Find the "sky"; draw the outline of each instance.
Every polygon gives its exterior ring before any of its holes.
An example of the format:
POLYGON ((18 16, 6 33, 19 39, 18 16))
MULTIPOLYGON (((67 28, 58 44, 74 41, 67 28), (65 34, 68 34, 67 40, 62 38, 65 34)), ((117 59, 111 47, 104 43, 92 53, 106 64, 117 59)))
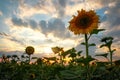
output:
POLYGON ((90 47, 89 52, 90 50, 90 55, 94 55, 99 53, 103 53, 109 51, 105 48, 101 49, 98 47, 102 44, 100 41, 101 38, 108 36, 112 36, 114 39, 113 43, 112 48, 116 49, 116 51, 113 56, 114 56, 114 59, 120 59, 120 53, 119 55, 120 49, 120 21, 120 0, 0 0, 0 54, 19 54, 17 55, 24 53, 26 47, 29 46, 33 46, 35 49, 35 54, 43 56, 44 55, 52 55, 49 53, 53 53, 50 47, 54 47, 56 46, 63 47, 65 51, 74 47, 77 51, 83 50, 83 55, 85 54, 84 49, 85 49, 83 45, 79 45, 84 41, 84 35, 75 35, 70 31, 68 30, 69 22, 72 18, 72 16, 77 14, 77 10, 85 9, 86 10, 95 10, 95 11, 100 17, 100 21, 99 28, 103 29, 107 29, 97 35, 93 35, 90 40, 89 42, 92 43, 94 42, 98 45, 94 47, 90 47))

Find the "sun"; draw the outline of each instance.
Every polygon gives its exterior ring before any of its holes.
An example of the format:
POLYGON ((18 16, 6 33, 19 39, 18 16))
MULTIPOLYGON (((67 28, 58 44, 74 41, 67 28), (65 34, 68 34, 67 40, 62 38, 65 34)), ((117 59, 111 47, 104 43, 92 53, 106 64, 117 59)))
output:
POLYGON ((49 53, 53 53, 53 50, 52 52, 51 47, 45 47, 44 49, 44 53, 51 54, 49 53))

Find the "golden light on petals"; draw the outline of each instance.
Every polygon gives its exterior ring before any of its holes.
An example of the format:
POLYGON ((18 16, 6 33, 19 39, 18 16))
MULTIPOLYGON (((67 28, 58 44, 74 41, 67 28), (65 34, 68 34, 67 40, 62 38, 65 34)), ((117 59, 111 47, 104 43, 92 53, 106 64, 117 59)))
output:
POLYGON ((92 29, 97 29, 98 27, 99 21, 99 17, 95 12, 94 10, 86 11, 82 9, 81 11, 78 11, 78 15, 77 16, 73 15, 73 19, 69 22, 70 24, 68 28, 70 29, 68 30, 72 30, 70 31, 74 32, 75 35, 82 34, 87 34, 91 32, 92 31, 94 30, 92 29))

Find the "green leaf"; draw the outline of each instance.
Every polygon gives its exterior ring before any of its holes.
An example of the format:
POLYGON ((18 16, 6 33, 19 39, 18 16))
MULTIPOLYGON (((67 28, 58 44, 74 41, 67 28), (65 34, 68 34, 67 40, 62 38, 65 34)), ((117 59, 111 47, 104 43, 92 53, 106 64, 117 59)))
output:
POLYGON ((90 56, 86 58, 83 57, 76 59, 76 62, 85 64, 86 65, 91 61, 96 60, 90 56))
POLYGON ((113 52, 117 50, 115 49, 114 48, 111 52, 113 53, 113 52))
POLYGON ((91 44, 88 45, 90 46, 96 46, 96 44, 95 43, 91 43, 91 44))
POLYGON ((12 55, 12 57, 17 58, 19 56, 15 55, 12 55))
POLYGON ((68 54, 71 54, 67 51, 64 52, 60 54, 65 58, 68 54))
POLYGON ((95 29, 90 33, 93 34, 98 34, 100 32, 106 30, 104 29, 95 29))
POLYGON ((50 60, 56 60, 56 57, 44 57, 45 59, 50 60))
POLYGON ((84 51, 80 51, 77 53, 79 57, 80 55, 81 57, 81 53, 84 51))
POLYGON ((103 37, 101 40, 101 42, 109 42, 113 40, 113 37, 103 37))
POLYGON ((115 65, 120 65, 120 60, 116 60, 115 62, 114 60, 115 65))
POLYGON ((104 53, 106 54, 97 54, 94 56, 102 56, 106 58, 107 58, 108 54, 109 53, 104 53))
POLYGON ((11 58, 11 55, 7 55, 7 58, 11 58))
POLYGON ((76 53, 72 52, 73 53, 70 53, 69 57, 73 57, 71 58, 76 57, 76 53))
POLYGON ((82 41, 81 45, 85 45, 87 43, 83 42, 82 41))
POLYGON ((100 47, 100 48, 105 47, 106 47, 106 44, 102 44, 100 47))
POLYGON ((64 71, 60 71, 60 73, 63 78, 63 80, 73 80, 78 78, 78 80, 79 80, 80 75, 79 77, 78 73, 75 72, 77 71, 71 70, 62 70, 64 71))
POLYGON ((92 61, 96 59, 91 57, 92 56, 87 56, 89 57, 85 58, 85 60, 88 64, 91 60, 92 61))
POLYGON ((37 59, 37 57, 32 57, 32 59, 37 59))
POLYGON ((71 52, 76 52, 75 48, 73 48, 72 47, 71 52))

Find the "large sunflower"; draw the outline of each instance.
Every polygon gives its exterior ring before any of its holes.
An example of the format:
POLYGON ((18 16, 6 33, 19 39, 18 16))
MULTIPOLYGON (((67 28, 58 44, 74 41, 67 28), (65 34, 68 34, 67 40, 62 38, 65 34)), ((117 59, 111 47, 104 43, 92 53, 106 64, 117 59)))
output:
POLYGON ((87 34, 92 33, 90 32, 94 30, 92 29, 97 29, 98 27, 99 20, 99 16, 96 14, 94 10, 86 11, 82 9, 81 11, 78 11, 78 15, 77 16, 73 15, 73 19, 68 23, 70 23, 69 30, 72 30, 70 31, 74 32, 75 35, 80 34, 87 34))

